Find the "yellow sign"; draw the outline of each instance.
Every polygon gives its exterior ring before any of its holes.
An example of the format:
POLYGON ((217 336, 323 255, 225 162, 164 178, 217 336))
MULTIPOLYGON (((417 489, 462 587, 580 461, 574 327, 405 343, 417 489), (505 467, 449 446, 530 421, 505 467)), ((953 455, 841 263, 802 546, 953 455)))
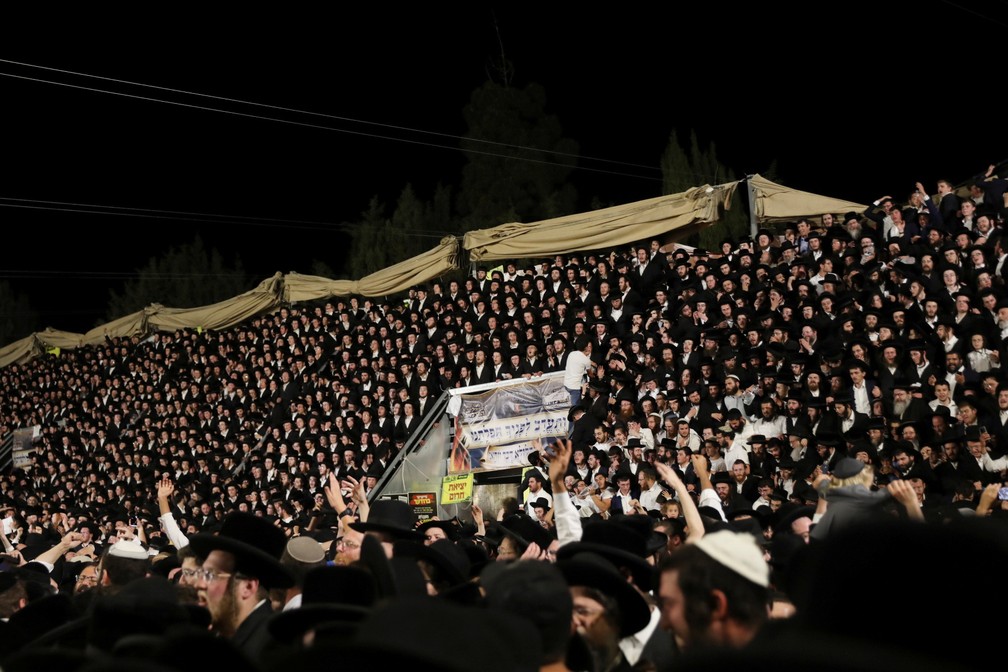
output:
POLYGON ((473 490, 473 473, 465 474, 450 475, 443 477, 442 482, 441 504, 444 505, 460 503, 471 499, 473 490))

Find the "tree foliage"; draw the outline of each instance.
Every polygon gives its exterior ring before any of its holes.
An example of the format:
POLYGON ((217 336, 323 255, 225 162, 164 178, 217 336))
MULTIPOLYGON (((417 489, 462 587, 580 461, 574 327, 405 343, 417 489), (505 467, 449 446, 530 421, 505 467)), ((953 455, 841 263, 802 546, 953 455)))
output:
MULTIPOLYGON (((661 164, 663 175, 663 193, 670 194, 683 192, 690 188, 705 185, 713 185, 731 182, 736 179, 733 172, 718 161, 715 146, 713 142, 705 148, 701 146, 694 130, 690 134, 688 149, 680 143, 677 133, 674 129, 670 135, 669 143, 662 157, 661 164)), ((709 248, 717 247, 721 240, 728 238, 736 240, 749 234, 749 223, 745 214, 738 207, 728 212, 722 211, 717 225, 704 228, 687 243, 709 248)), ((738 192, 737 197, 745 197, 744 192, 738 192)))
POLYGON ((463 169, 457 207, 463 231, 490 227, 510 221, 527 222, 569 214, 575 210, 576 192, 569 179, 578 151, 577 143, 564 136, 558 117, 546 113, 546 94, 541 86, 533 83, 522 89, 488 80, 473 93, 463 113, 468 129, 462 144, 467 161, 463 169))
POLYGON ((0 345, 5 345, 21 339, 39 330, 40 315, 31 305, 27 295, 20 293, 16 293, 8 281, 4 280, 0 282, 0 345))
POLYGON ((244 270, 240 257, 236 256, 232 264, 228 265, 216 249, 206 250, 201 237, 197 235, 191 243, 171 247, 163 257, 150 259, 145 266, 137 271, 137 279, 126 282, 121 293, 110 289, 107 319, 110 321, 138 311, 151 304, 155 303, 174 308, 192 308, 211 304, 237 296, 254 288, 244 270))
POLYGON ((436 246, 441 238, 450 230, 450 191, 439 186, 430 202, 419 199, 412 186, 408 184, 401 193, 391 216, 387 216, 385 207, 375 196, 371 200, 367 210, 362 213, 359 221, 351 223, 351 246, 347 264, 350 278, 359 279, 377 271, 422 253, 436 246))

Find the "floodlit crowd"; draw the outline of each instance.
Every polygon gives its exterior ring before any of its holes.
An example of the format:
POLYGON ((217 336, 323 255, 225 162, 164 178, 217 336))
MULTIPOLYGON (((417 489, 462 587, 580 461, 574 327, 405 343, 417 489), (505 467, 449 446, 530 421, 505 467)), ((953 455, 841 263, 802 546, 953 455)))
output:
POLYGON ((821 663, 822 647, 848 653, 833 669, 908 669, 937 660, 971 670, 973 659, 941 638, 922 638, 916 620, 939 613, 933 591, 945 592, 983 638, 999 620, 981 585, 945 571, 968 557, 992 567, 1008 558, 1004 521, 1008 519, 1008 285, 1005 186, 991 168, 960 192, 941 180, 932 196, 922 183, 904 199, 879 197, 866 210, 805 218, 703 249, 645 239, 625 248, 520 260, 416 286, 398 297, 345 297, 284 308, 224 331, 179 329, 64 351, 0 369, 0 421, 4 434, 35 428, 32 444, 0 478, 4 547, 0 575, 0 664, 7 670, 105 665, 190 669, 195 646, 206 663, 260 671, 358 662, 438 669, 696 669, 713 664, 821 663), (450 520, 419 520, 406 502, 372 496, 383 474, 422 436, 444 390, 535 376, 560 371, 571 397, 568 435, 533 450, 512 495, 483 510, 478 497, 450 520), (895 601, 879 611, 868 596, 895 601))

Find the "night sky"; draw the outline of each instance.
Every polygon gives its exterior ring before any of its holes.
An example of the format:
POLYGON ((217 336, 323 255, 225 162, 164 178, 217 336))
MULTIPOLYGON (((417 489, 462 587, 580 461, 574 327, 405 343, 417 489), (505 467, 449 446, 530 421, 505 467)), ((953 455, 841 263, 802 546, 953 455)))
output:
POLYGON ((375 194, 390 203, 409 181, 427 199, 438 182, 457 184, 463 162, 457 138, 465 133, 462 108, 503 53, 513 66, 513 84, 541 83, 567 135, 580 143, 584 168, 573 176, 584 202, 625 203, 661 195, 659 161, 672 131, 695 131, 702 145, 715 142, 718 158, 738 175, 766 171, 775 160, 779 181, 788 186, 864 203, 885 194, 905 198, 919 179, 932 190, 938 178, 961 182, 1008 157, 1001 131, 998 41, 1007 27, 1005 6, 921 1, 908 10, 850 1, 775 16, 709 5, 622 17, 589 10, 449 8, 356 10, 345 18, 322 14, 173 17, 136 17, 131 31, 90 15, 79 24, 8 26, 0 61, 6 128, 0 214, 11 236, 1 274, 20 291, 29 291, 47 326, 85 331, 104 310, 108 287, 172 245, 190 241, 196 231, 226 255, 238 253, 254 278, 290 271, 308 272, 313 257, 340 268, 345 239, 332 225, 358 216, 375 194), (60 296, 73 310, 54 309, 55 280, 73 285, 60 296))

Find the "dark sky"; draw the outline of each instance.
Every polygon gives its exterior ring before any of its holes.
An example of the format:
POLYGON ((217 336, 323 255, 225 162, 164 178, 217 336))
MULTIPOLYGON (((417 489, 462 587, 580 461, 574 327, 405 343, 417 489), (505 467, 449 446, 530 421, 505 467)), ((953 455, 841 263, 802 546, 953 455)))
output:
POLYGON ((859 1, 816 6, 774 17, 721 4, 620 17, 590 10, 462 8, 357 10, 346 17, 319 14, 136 18, 130 30, 90 15, 79 24, 31 31, 7 25, 0 65, 6 127, 0 208, 6 231, 21 235, 9 244, 0 275, 31 294, 47 326, 82 332, 102 313, 110 283, 197 232, 227 255, 237 251, 254 277, 307 270, 317 256, 338 267, 344 239, 330 225, 357 216, 374 194, 391 201, 409 181, 427 198, 436 182, 457 183, 463 157, 454 148, 465 129, 461 110, 503 51, 514 68, 513 84, 541 83, 567 135, 579 142, 586 169, 575 174, 584 201, 629 202, 660 195, 658 163, 672 130, 696 130, 701 143, 715 142, 719 159, 739 174, 764 171, 776 159, 779 180, 788 186, 865 203, 886 193, 904 198, 918 179, 932 189, 940 177, 959 182, 1008 157, 1000 131, 998 41, 1006 30, 1005 6, 925 1, 907 9, 859 1), (73 287, 60 294, 72 309, 53 309, 54 277, 73 287), (84 214, 85 205, 142 216, 84 214))

